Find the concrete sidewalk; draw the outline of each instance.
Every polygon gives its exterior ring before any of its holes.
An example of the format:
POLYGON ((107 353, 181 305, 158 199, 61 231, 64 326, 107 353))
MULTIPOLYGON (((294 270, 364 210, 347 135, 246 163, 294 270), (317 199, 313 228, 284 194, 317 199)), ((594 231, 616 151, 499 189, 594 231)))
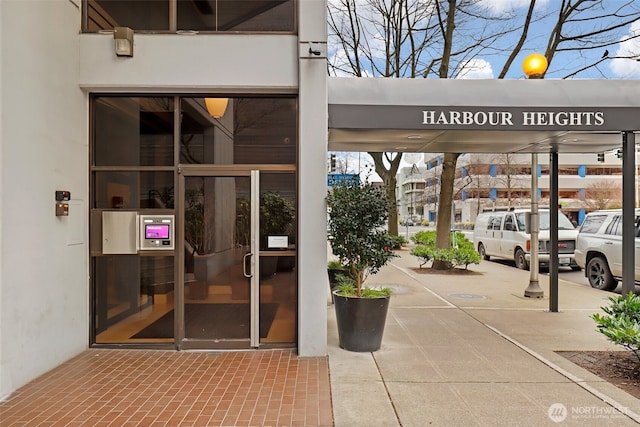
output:
POLYGON ((339 348, 333 307, 328 299, 329 363, 335 426, 532 426, 555 425, 594 426, 627 426, 640 424, 640 401, 623 391, 567 360, 555 351, 606 350, 625 350, 608 342, 596 329, 590 315, 599 311, 614 294, 563 281, 560 272, 559 293, 559 313, 548 313, 548 276, 538 277, 546 296, 541 299, 530 299, 523 296, 529 281, 529 272, 491 261, 468 267, 475 273, 466 275, 424 274, 413 271, 419 261, 404 249, 393 262, 367 281, 368 285, 382 284, 394 288, 381 349, 373 353, 353 353, 339 348))

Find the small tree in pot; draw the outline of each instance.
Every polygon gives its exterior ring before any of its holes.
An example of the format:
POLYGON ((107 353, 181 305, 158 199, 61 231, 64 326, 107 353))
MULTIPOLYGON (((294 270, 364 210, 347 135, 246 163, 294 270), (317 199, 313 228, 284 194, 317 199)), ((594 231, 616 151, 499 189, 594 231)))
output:
POLYGON ((351 278, 344 276, 344 283, 333 292, 341 347, 353 351, 376 351, 380 346, 390 295, 390 289, 380 289, 364 288, 364 283, 368 276, 376 273, 396 255, 392 250, 394 241, 384 228, 388 215, 389 200, 384 192, 369 183, 362 185, 336 186, 328 194, 330 246, 334 254, 349 270, 351 278))

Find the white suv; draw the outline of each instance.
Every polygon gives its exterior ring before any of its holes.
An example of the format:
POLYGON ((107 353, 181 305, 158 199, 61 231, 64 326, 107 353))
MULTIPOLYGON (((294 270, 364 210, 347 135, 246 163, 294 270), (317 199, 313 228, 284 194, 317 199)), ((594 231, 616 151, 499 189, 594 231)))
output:
MULTIPOLYGON (((612 290, 616 288, 618 282, 622 277, 622 209, 615 210, 603 210, 591 212, 586 216, 576 239, 575 260, 578 265, 583 268, 591 286, 603 290, 612 290)), ((635 282, 640 284, 640 209, 635 209, 635 282)))

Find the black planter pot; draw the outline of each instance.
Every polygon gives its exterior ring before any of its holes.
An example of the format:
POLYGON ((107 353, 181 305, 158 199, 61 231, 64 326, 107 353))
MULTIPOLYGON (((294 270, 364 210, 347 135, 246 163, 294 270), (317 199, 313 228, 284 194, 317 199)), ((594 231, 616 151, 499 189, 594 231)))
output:
POLYGON ((380 349, 390 298, 391 297, 369 298, 346 297, 333 293, 337 323, 340 347, 346 350, 357 352, 371 352, 380 349))

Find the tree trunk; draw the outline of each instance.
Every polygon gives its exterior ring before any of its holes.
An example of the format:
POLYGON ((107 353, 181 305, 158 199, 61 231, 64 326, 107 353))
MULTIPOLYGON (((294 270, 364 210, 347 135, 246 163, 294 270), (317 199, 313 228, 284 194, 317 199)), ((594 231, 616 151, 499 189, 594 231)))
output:
POLYGON ((394 201, 389 207, 388 226, 388 233, 394 236, 398 236, 398 219, 397 206, 395 200, 396 200, 396 177, 394 176, 389 179, 388 183, 385 181, 386 189, 386 193, 390 200, 394 201))
POLYGON ((396 176, 402 157, 402 153, 391 153, 369 152, 374 161, 374 167, 376 172, 384 182, 386 194, 391 202, 389 206, 388 219, 388 233, 394 236, 398 236, 398 221, 396 201, 396 185, 397 181, 396 176), (389 165, 388 169, 385 164, 385 160, 389 165))
MULTIPOLYGON (((452 222, 453 188, 454 184, 456 163, 459 153, 446 153, 444 156, 441 178, 440 197, 439 207, 437 216, 436 237, 436 248, 441 249, 445 249, 450 247, 450 233, 452 222)), ((438 270, 450 269, 449 263, 441 261, 434 261, 432 268, 438 270)))

